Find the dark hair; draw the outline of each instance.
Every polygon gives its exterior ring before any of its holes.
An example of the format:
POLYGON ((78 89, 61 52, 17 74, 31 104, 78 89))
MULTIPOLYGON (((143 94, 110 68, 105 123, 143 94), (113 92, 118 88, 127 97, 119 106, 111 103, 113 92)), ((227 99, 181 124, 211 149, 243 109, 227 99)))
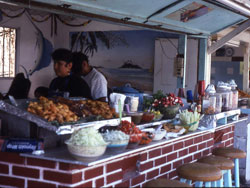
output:
POLYGON ((82 69, 82 62, 85 61, 88 63, 89 62, 88 57, 88 56, 80 52, 75 52, 73 53, 72 54, 72 61, 73 65, 71 70, 72 70, 73 73, 77 74, 81 73, 82 69))
POLYGON ((71 51, 63 48, 58 48, 60 49, 56 49, 51 55, 53 60, 56 61, 66 61, 64 62, 68 63, 72 62, 72 55, 71 51))
POLYGON ((49 88, 41 86, 39 87, 37 87, 34 92, 34 95, 37 99, 38 98, 41 96, 48 97, 49 88))

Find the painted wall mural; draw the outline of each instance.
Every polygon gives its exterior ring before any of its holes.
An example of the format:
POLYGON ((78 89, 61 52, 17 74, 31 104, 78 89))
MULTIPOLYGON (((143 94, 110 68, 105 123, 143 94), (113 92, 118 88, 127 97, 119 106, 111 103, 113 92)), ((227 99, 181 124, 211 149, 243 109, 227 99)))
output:
POLYGON ((70 35, 71 40, 70 45, 72 51, 80 51, 84 52, 89 56, 90 64, 98 68, 106 77, 108 81, 109 87, 119 86, 123 86, 127 83, 130 83, 133 88, 143 91, 153 91, 153 72, 155 44, 155 39, 160 38, 175 38, 178 36, 176 35, 159 32, 143 30, 137 30, 135 31, 122 31, 88 32, 71 32, 70 35))

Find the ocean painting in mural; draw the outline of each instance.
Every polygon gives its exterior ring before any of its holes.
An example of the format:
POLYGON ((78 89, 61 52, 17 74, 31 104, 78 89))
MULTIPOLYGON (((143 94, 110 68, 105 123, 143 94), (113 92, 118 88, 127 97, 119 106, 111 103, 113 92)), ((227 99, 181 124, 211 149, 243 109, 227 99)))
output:
POLYGON ((176 38, 177 35, 145 30, 133 30, 129 31, 116 31, 94 32, 74 32, 70 33, 71 40, 70 45, 72 51, 81 51, 85 53, 89 56, 89 61, 91 65, 97 67, 104 74, 108 81, 108 85, 110 88, 123 86, 128 83, 134 88, 140 91, 147 91, 152 92, 153 88, 153 76, 154 72, 153 70, 154 64, 155 40, 158 38, 176 38))

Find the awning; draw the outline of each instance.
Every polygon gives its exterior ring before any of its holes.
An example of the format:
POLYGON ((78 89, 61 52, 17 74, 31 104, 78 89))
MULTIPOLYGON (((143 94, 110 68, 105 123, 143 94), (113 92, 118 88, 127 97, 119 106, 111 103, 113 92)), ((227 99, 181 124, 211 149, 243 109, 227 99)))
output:
POLYGON ((158 30, 162 31, 182 33, 205 36, 211 35, 226 28, 243 22, 248 19, 248 15, 241 11, 220 1, 208 0, 130 0, 0 0, 0 3, 16 5, 23 7, 39 10, 42 10, 55 13, 60 14, 90 18, 95 20, 108 22, 131 26, 139 28, 158 30))

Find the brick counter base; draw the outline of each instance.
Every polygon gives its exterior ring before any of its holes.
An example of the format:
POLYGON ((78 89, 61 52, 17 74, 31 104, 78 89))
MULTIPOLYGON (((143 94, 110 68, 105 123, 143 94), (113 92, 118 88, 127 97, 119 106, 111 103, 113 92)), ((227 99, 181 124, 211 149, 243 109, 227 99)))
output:
POLYGON ((0 187, 10 186, 23 187, 33 187, 37 188, 52 187, 58 188, 69 187, 99 187, 103 186, 108 187, 142 187, 149 180, 162 177, 170 179, 174 179, 178 178, 176 174, 176 169, 179 165, 196 160, 202 156, 209 155, 214 147, 223 146, 233 146, 234 125, 229 125, 217 129, 216 131, 223 131, 224 134, 220 143, 215 146, 214 143, 214 133, 206 132, 194 134, 189 137, 183 138, 137 153, 128 155, 118 159, 109 161, 100 165, 89 167, 47 160, 44 160, 20 156, 16 153, 12 153, 0 152, 0 187))

